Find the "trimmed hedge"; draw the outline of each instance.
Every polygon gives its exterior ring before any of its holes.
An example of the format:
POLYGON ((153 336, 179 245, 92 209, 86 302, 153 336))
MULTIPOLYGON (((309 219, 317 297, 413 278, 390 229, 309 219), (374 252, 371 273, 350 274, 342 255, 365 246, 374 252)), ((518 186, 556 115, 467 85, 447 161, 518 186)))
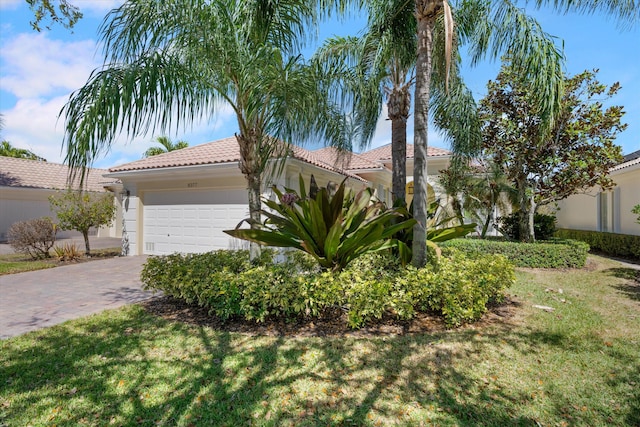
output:
POLYGON ((502 300, 505 291, 515 280, 513 265, 501 256, 489 256, 473 259, 454 249, 447 258, 443 257, 436 265, 422 269, 402 268, 390 256, 377 253, 360 257, 339 273, 309 269, 309 263, 296 255, 284 263, 274 264, 263 261, 263 265, 251 266, 246 251, 217 251, 204 254, 174 255, 148 258, 141 275, 145 289, 161 290, 168 295, 208 308, 211 313, 223 319, 236 316, 261 322, 270 317, 293 319, 300 316, 319 316, 330 307, 346 308, 348 324, 357 329, 372 320, 388 314, 398 319, 410 319, 419 311, 435 311, 441 313, 448 325, 453 326, 480 318, 486 311, 488 302, 502 300))
POLYGON ((613 256, 628 257, 633 259, 640 260, 640 236, 613 233, 593 231, 578 230, 562 229, 558 229, 555 234, 558 238, 579 240, 588 244, 593 250, 597 250, 613 256))
POLYGON ((499 254, 504 256, 518 267, 541 268, 579 268, 584 267, 589 249, 588 245, 582 242, 570 240, 553 239, 545 242, 527 243, 503 241, 474 239, 455 239, 441 244, 444 253, 453 248, 460 250, 472 257, 477 257, 487 254, 499 254))

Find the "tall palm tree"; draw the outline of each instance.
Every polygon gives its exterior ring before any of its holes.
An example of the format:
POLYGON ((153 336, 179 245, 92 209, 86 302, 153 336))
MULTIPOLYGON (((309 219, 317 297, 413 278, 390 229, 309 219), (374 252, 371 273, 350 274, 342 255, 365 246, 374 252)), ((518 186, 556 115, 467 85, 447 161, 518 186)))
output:
MULTIPOLYGON (((382 106, 386 100, 388 119, 391 123, 392 159, 392 191, 394 200, 405 200, 407 143, 406 134, 407 122, 410 114, 411 90, 415 80, 416 22, 412 3, 402 0, 393 0, 380 3, 367 3, 369 17, 366 32, 360 37, 335 37, 328 40, 316 54, 318 60, 325 63, 342 63, 348 70, 344 72, 347 80, 343 87, 352 99, 354 119, 358 124, 361 148, 368 145, 375 131, 382 106)), ((433 99, 436 124, 452 139, 479 137, 479 133, 468 132, 470 120, 475 120, 475 101, 459 77, 458 66, 459 57, 456 56, 450 67, 450 84, 446 89, 457 96, 442 96, 444 87, 435 87, 433 99), (455 103, 467 106, 454 109, 455 103), (464 132, 456 133, 456 129, 462 129, 465 123, 464 132)), ((445 37, 438 37, 435 43, 444 49, 445 37)), ((445 68, 442 63, 434 63, 435 71, 445 68)), ((442 54, 439 61, 445 61, 442 54)))
POLYGON ((361 37, 333 38, 328 40, 317 55, 325 60, 342 60, 354 70, 348 75, 354 78, 349 85, 352 92, 355 118, 360 126, 361 137, 360 146, 367 146, 374 133, 383 102, 386 101, 388 118, 391 122, 392 160, 392 193, 394 201, 405 199, 406 176, 406 128, 410 110, 411 99, 410 90, 414 80, 416 37, 415 21, 412 17, 413 10, 410 3, 403 0, 393 0, 374 8, 374 3, 366 4, 369 16, 367 30, 361 37))
MULTIPOLYGON (((508 52, 516 63, 516 67, 524 78, 529 81, 537 97, 535 105, 545 125, 541 127, 548 131, 558 110, 563 87, 562 70, 563 55, 554 43, 553 38, 544 32, 538 23, 510 0, 474 0, 456 2, 454 6, 460 44, 469 46, 473 64, 488 56, 494 59, 508 52)), ((412 263, 418 267, 425 266, 427 259, 426 234, 427 207, 427 135, 432 81, 434 66, 434 55, 442 54, 434 49, 434 40, 438 35, 436 30, 439 18, 444 21, 447 35, 445 45, 445 59, 450 55, 454 21, 448 0, 414 0, 417 29, 416 79, 414 101, 414 215, 418 223, 414 226, 413 258, 412 263)), ((562 13, 573 11, 589 13, 603 12, 618 16, 624 20, 637 21, 640 16, 637 0, 611 0, 607 1, 585 0, 536 0, 536 6, 550 6, 562 13)), ((447 80, 448 70, 438 76, 447 80)), ((476 148, 453 145, 455 149, 476 148)), ((456 145, 465 142, 453 140, 456 145)))
POLYGON ((181 140, 173 143, 169 137, 165 136, 159 136, 154 140, 162 146, 158 147, 151 147, 143 153, 143 157, 149 157, 170 152, 188 147, 188 142, 181 140))
MULTIPOLYGON (((331 102, 318 67, 304 62, 297 52, 309 31, 318 22, 316 4, 302 0, 282 0, 277 2, 261 0, 129 0, 108 14, 100 29, 105 58, 103 67, 93 72, 87 84, 73 94, 61 113, 66 117, 66 162, 83 170, 99 155, 109 148, 117 133, 124 129, 130 138, 157 129, 165 131, 172 127, 185 126, 197 119, 211 118, 222 104, 230 105, 236 116, 238 127, 236 135, 241 157, 240 168, 247 180, 250 216, 254 223, 260 221, 262 174, 270 157, 286 153, 285 141, 303 142, 312 138, 322 138, 340 144, 345 135, 344 120, 337 119, 337 107, 331 102)), ((252 244, 251 255, 256 258, 259 248, 252 244)))

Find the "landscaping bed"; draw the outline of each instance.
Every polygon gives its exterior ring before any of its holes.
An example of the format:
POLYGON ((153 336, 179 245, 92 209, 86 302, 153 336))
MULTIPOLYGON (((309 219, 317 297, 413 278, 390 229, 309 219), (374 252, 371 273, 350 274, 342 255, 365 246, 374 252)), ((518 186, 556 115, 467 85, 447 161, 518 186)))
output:
POLYGON ((398 329, 384 329, 386 320, 343 334, 308 332, 299 324, 208 322, 203 312, 195 313, 193 307, 167 300, 108 311, 0 342, 0 424, 10 426, 153 425, 282 426, 353 425, 359 426, 418 425, 500 426, 640 425, 640 283, 636 272, 615 262, 592 256, 584 269, 550 270, 518 269, 516 283, 508 292, 508 315, 502 316, 490 310, 481 321, 455 329, 445 329, 442 323, 427 324, 422 332, 398 334, 398 329), (540 310, 536 305, 552 307, 553 311, 540 310))
MULTIPOLYGON (((418 312, 411 320, 399 320, 389 314, 371 321, 365 326, 358 329, 349 328, 346 312, 340 309, 328 309, 316 318, 308 318, 300 317, 293 320, 269 318, 262 322, 249 321, 239 317, 224 319, 211 315, 206 308, 171 297, 161 296, 139 304, 148 312, 169 321, 173 321, 201 327, 208 327, 215 330, 246 334, 252 336, 309 337, 338 337, 343 336, 364 337, 406 335, 443 332, 449 328, 441 316, 434 312, 418 312)), ((509 297, 500 303, 492 304, 480 320, 467 327, 474 328, 482 328, 492 324, 501 323, 515 315, 520 303, 509 297)))

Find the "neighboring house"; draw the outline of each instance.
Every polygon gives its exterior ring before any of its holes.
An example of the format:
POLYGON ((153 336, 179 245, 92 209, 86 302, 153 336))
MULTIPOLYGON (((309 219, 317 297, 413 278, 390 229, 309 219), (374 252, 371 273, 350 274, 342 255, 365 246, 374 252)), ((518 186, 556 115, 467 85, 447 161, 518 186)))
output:
MULTIPOLYGON (((127 240, 130 255, 150 254, 157 255, 177 252, 192 253, 214 250, 247 247, 247 243, 230 237, 222 231, 232 229, 249 216, 246 182, 238 167, 240 156, 235 136, 167 153, 111 168, 105 177, 119 180, 123 187, 119 192, 124 195, 123 206, 124 225, 123 238, 127 240)), ((271 180, 264 178, 264 197, 271 197, 269 189, 272 185, 298 190, 299 174, 303 176, 307 189, 312 173, 320 187, 330 182, 338 184, 346 179, 349 186, 355 189, 372 186, 381 200, 391 202, 390 146, 359 154, 345 154, 329 148, 313 151, 293 146, 279 176, 271 180)), ((449 155, 445 150, 436 149, 429 152, 433 157, 433 164, 429 163, 429 172, 434 174, 448 165, 449 155)), ((410 156, 413 157, 413 149, 409 146, 410 156)))
MULTIPOLYGON (((56 221, 55 214, 51 212, 48 198, 60 190, 64 191, 67 187, 68 167, 62 164, 0 156, 0 241, 6 241, 8 228, 15 222, 47 216, 56 221)), ((102 175, 108 171, 100 169, 91 169, 88 174, 86 188, 90 191, 103 192, 115 184, 112 180, 105 179, 102 175)), ((119 210, 120 221, 116 220, 112 227, 96 230, 94 234, 107 237, 121 237, 121 210, 119 210)), ((69 237, 80 236, 80 233, 72 231, 60 231, 57 237, 69 237)))
POLYGON ((632 235, 640 235, 640 224, 636 223, 637 215, 630 213, 634 206, 640 203, 640 150, 624 156, 623 162, 609 170, 609 174, 616 184, 615 188, 609 191, 602 192, 599 188, 592 188, 586 193, 573 195, 558 203, 557 226, 561 228, 580 230, 608 232, 632 235))

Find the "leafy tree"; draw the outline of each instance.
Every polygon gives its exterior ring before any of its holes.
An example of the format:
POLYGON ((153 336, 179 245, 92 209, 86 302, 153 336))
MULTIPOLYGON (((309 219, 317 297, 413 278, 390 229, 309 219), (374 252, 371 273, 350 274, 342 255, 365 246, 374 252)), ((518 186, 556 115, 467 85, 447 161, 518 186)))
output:
POLYGON ((0 143, 0 156, 19 158, 26 159, 43 161, 47 160, 26 149, 22 149, 12 146, 10 142, 5 140, 0 143))
MULTIPOLYGON (((34 15, 34 20, 30 22, 33 29, 40 32, 43 20, 59 24, 68 29, 71 29, 83 15, 80 11, 78 7, 74 5, 67 0, 25 0, 30 7, 34 15)), ((47 24, 44 28, 49 29, 51 24, 47 24)))
MULTIPOLYGON (((312 27, 317 23, 318 13, 315 3, 302 0, 285 0, 277 2, 225 0, 216 1, 196 0, 130 0, 108 14, 101 28, 101 38, 105 48, 105 62, 102 68, 94 72, 86 84, 72 95, 62 112, 66 117, 66 163, 83 171, 95 158, 108 149, 120 130, 126 130, 130 139, 157 127, 164 131, 175 126, 184 126, 198 119, 210 119, 222 104, 230 105, 235 113, 238 125, 237 140, 241 154, 240 168, 248 183, 249 208, 253 226, 260 222, 262 173, 270 158, 287 154, 286 142, 321 138, 341 144, 345 137, 345 121, 337 117, 338 109, 332 102, 319 68, 304 61, 297 51, 312 27)), ((252 260, 258 256, 259 246, 251 244, 252 260)))
POLYGON ((173 143, 169 137, 165 136, 158 136, 155 141, 159 143, 162 147, 151 147, 144 152, 143 157, 149 157, 170 152, 188 147, 188 142, 182 140, 175 143, 173 143))
POLYGON ((614 144, 615 136, 626 128, 626 124, 622 124, 623 106, 604 107, 602 101, 616 95, 621 86, 617 83, 607 87, 596 79, 596 71, 587 71, 565 79, 565 91, 553 124, 547 132, 543 129, 543 119, 534 107, 534 90, 527 82, 510 64, 505 64, 496 80, 488 83, 488 95, 481 101, 481 112, 484 119, 483 136, 484 147, 512 182, 518 193, 520 220, 520 240, 525 241, 535 241, 533 219, 536 208, 562 199, 596 185, 609 190, 614 184, 606 172, 621 160, 621 148, 614 144))
POLYGON ((451 166, 445 170, 440 171, 439 182, 443 190, 447 197, 447 204, 451 209, 459 224, 464 224, 463 204, 461 195, 465 194, 469 186, 470 175, 467 167, 455 167, 451 166))
POLYGON ((640 204, 633 207, 632 212, 633 213, 639 216, 636 221, 636 222, 640 224, 640 204))
POLYGON ((110 225, 115 216, 116 210, 112 193, 97 193, 82 191, 68 190, 49 197, 51 208, 56 214, 59 222, 58 227, 64 230, 74 230, 79 231, 83 235, 85 243, 85 252, 86 256, 90 256, 89 230, 93 227, 97 228, 110 225))

